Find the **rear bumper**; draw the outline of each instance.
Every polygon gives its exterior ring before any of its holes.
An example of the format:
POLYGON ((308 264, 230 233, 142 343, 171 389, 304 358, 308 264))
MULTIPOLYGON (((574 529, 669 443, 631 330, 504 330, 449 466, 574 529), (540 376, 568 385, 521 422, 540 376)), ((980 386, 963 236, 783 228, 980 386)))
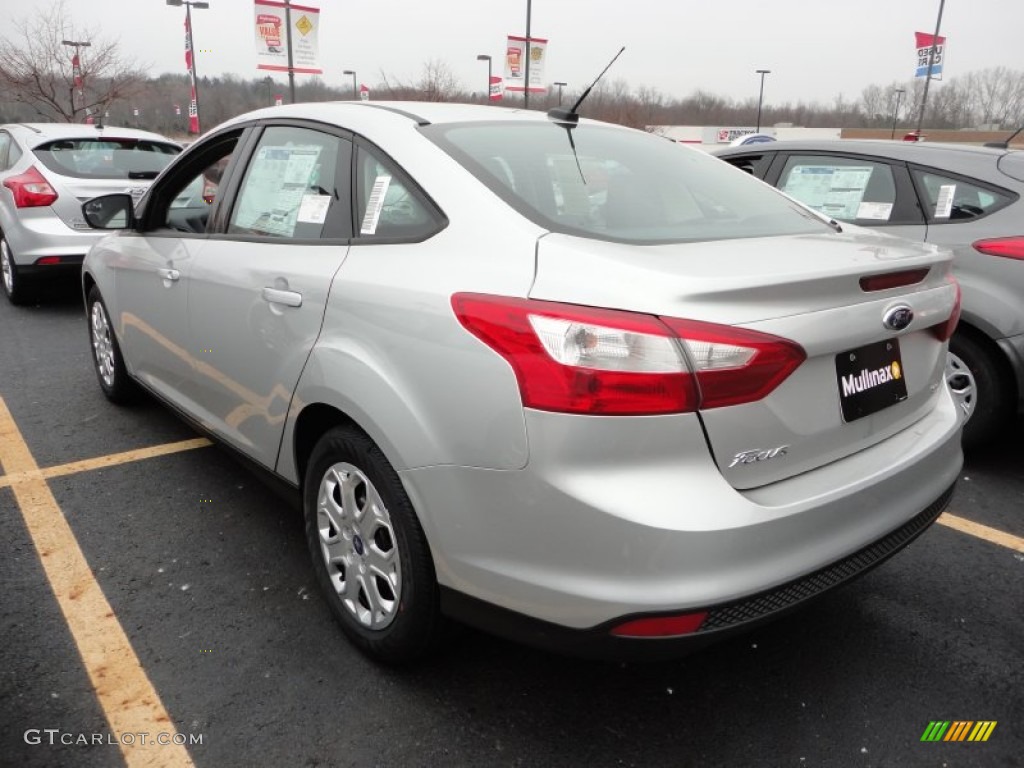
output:
POLYGON ((962 465, 959 415, 945 387, 935 392, 933 409, 912 426, 857 454, 791 478, 745 492, 728 485, 712 461, 699 424, 688 416, 646 418, 587 418, 527 412, 531 460, 525 469, 510 471, 448 466, 407 470, 400 473, 431 543, 439 583, 446 589, 446 609, 463 616, 465 604, 496 606, 500 615, 516 615, 558 627, 540 634, 606 635, 610 627, 638 616, 688 613, 713 609, 705 634, 769 617, 756 601, 791 588, 797 590, 782 609, 801 603, 806 588, 793 586, 837 568, 824 588, 832 587, 860 553, 910 526, 857 571, 884 559, 922 530, 939 513, 962 465))
POLYGON ((811 574, 737 601, 706 607, 707 617, 692 634, 667 638, 648 639, 616 637, 610 633, 615 626, 644 615, 623 616, 590 629, 573 629, 504 609, 448 588, 441 588, 441 609, 448 615, 467 624, 537 647, 586 657, 654 661, 673 657, 693 651, 731 635, 743 632, 795 610, 822 594, 842 586, 880 564, 905 547, 927 529, 949 505, 955 487, 951 486, 916 516, 899 528, 842 559, 811 574))
POLYGON ((77 264, 81 264, 83 258, 96 242, 108 233, 103 231, 88 229, 77 230, 70 227, 54 213, 48 209, 40 209, 22 215, 12 221, 8 221, 3 229, 16 265, 21 268, 33 265, 41 258, 54 256, 77 259, 77 264))
POLYGON ((77 278, 81 273, 82 264, 84 259, 84 254, 60 256, 60 263, 42 264, 35 263, 18 266, 18 274, 20 278, 32 280, 58 279, 60 280, 77 278))

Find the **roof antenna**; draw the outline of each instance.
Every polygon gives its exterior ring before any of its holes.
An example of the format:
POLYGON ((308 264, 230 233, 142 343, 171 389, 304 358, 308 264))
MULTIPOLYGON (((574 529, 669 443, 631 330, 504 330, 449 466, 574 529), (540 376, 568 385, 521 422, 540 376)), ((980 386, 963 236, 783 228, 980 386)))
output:
POLYGON ((554 121, 563 124, 576 125, 579 119, 578 109, 594 87, 624 51, 626 46, 623 46, 584 92, 570 110, 566 110, 561 108, 553 108, 547 112, 547 116, 554 121))
POLYGON ((1024 130, 1024 125, 1003 141, 987 142, 983 145, 986 147, 1004 149, 1009 149, 1010 142, 1019 134, 1024 130))

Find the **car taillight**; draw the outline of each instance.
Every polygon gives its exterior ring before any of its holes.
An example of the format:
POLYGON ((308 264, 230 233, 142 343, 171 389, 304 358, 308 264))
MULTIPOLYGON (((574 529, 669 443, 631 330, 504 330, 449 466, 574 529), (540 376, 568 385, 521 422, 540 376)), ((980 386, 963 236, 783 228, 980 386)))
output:
POLYGON ((16 208, 23 208, 49 206, 58 199, 57 193, 36 168, 32 166, 23 173, 3 180, 3 185, 11 190, 14 198, 16 208))
POLYGON ((700 398, 700 408, 707 409, 757 401, 768 395, 806 359, 806 352, 796 343, 773 335, 730 326, 671 318, 661 318, 685 344, 696 373, 700 398))
POLYGON ((524 406, 548 411, 602 415, 648 415, 686 412, 756 400, 768 394, 806 358, 802 349, 792 342, 743 329, 631 312, 478 294, 454 294, 452 306, 460 323, 508 361, 516 375, 524 406))
POLYGON ((955 291, 954 305, 948 320, 933 327, 932 330, 936 337, 941 341, 946 341, 950 339, 954 332, 958 324, 961 314, 961 289, 959 284, 952 275, 948 275, 946 280, 954 285, 955 291))
POLYGON ((1024 260, 1024 236, 1009 237, 978 240, 971 245, 974 249, 984 254, 1016 259, 1024 260))

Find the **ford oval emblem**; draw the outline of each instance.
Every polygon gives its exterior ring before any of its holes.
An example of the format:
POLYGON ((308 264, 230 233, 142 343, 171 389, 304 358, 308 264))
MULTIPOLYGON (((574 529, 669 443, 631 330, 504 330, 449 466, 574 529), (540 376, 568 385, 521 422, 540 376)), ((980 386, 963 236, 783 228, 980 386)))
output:
POLYGON ((912 308, 906 305, 897 305, 887 310, 883 317, 883 325, 888 329, 895 331, 900 331, 906 329, 913 322, 914 314, 912 308))

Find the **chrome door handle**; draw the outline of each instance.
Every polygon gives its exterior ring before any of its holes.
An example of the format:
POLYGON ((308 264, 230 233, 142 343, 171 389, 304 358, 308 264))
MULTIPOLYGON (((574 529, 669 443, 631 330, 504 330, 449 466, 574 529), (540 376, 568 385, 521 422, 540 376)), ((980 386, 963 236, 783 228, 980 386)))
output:
POLYGON ((302 304, 302 295, 297 292, 267 287, 262 288, 262 295, 263 299, 271 303, 280 304, 291 307, 300 307, 302 304))
POLYGON ((160 268, 157 271, 160 277, 165 280, 174 281, 178 281, 180 278, 180 272, 175 269, 160 268))

